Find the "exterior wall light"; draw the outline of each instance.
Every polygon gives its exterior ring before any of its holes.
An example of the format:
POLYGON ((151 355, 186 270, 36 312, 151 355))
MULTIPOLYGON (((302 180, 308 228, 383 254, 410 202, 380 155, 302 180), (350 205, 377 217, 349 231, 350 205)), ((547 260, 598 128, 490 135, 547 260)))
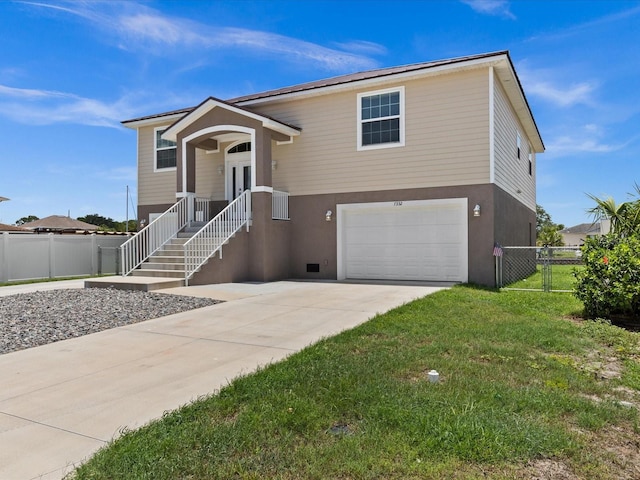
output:
POLYGON ((224 171, 224 167, 223 165, 219 165, 217 170, 218 174, 218 175, 222 175, 224 171))
POLYGON ((271 166, 273 172, 274 171, 277 169, 277 160, 276 162, 275 160, 271 162, 271 166))
POLYGON ((325 218, 328 223, 329 221, 330 223, 333 212, 331 210, 327 210, 326 215, 325 213, 325 218))
POLYGON ((473 210, 473 213, 474 217, 479 217, 481 212, 481 208, 479 204, 476 204, 473 210))

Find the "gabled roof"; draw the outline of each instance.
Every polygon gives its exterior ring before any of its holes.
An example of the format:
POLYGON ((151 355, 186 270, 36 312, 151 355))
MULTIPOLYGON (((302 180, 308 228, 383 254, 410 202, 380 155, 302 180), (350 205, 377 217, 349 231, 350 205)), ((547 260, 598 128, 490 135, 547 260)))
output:
POLYGON ((259 93, 247 95, 230 99, 229 102, 243 104, 258 103, 258 101, 274 97, 279 97, 296 93, 309 92, 320 89, 324 89, 331 87, 341 86, 368 80, 380 80, 392 76, 397 76, 401 74, 412 74, 417 72, 445 67, 449 70, 454 66, 479 60, 485 60, 500 55, 509 55, 506 51, 492 53, 475 55, 435 61, 425 62, 399 66, 377 69, 334 77, 267 91, 259 93))
POLYGON ((601 227, 599 223, 581 223, 583 224, 576 225, 572 227, 566 228, 560 231, 561 234, 599 234, 601 230, 601 227))
POLYGON ((195 121, 207 113, 216 108, 221 108, 261 122, 264 127, 290 137, 299 135, 301 130, 297 127, 281 122, 265 115, 258 114, 250 110, 243 108, 213 97, 210 97, 204 101, 170 126, 161 136, 168 140, 176 141, 177 133, 185 128, 185 126, 195 121))
MULTIPOLYGON (((372 70, 344 75, 238 97, 227 100, 224 104, 240 108, 278 100, 327 94, 341 90, 357 88, 368 85, 395 82, 402 79, 409 79, 482 67, 493 67, 497 77, 502 84, 536 152, 544 152, 544 145, 519 79, 516 73, 508 51, 495 52, 461 57, 372 70)), ((125 127, 133 128, 156 123, 161 119, 174 120, 199 108, 203 104, 199 106, 127 120, 122 122, 125 127)))

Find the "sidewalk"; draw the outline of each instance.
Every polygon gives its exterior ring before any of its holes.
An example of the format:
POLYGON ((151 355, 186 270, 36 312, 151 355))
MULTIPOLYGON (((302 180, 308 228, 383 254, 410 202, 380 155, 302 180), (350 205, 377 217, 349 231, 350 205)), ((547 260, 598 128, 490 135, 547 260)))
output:
POLYGON ((263 284, 230 284, 174 288, 160 292, 212 297, 228 302, 0 356, 0 478, 4 480, 59 479, 126 428, 135 429, 171 410, 217 390, 239 375, 252 372, 259 366, 278 361, 318 340, 355 326, 382 312, 445 287, 351 284, 332 282, 275 282, 263 284))

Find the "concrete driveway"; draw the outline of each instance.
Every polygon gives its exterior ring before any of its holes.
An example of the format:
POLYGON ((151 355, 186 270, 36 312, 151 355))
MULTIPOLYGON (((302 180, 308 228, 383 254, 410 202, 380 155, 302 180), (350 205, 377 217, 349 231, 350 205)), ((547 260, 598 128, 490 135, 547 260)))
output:
POLYGON ((278 361, 316 341, 362 323, 376 314, 446 287, 414 286, 325 282, 276 282, 261 284, 230 284, 176 288, 158 292, 210 297, 228 301, 216 305, 0 356, 0 480, 59 479, 126 428, 135 429, 171 410, 217 390, 239 375, 252 372, 259 366, 278 361))

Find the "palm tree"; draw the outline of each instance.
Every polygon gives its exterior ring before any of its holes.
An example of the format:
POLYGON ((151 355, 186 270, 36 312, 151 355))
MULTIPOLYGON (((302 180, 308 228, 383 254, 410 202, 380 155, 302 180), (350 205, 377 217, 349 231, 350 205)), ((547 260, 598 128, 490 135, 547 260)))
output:
POLYGON ((640 233, 640 186, 636 183, 634 187, 636 191, 635 198, 637 199, 617 204, 614 199, 610 197, 603 199, 591 194, 587 194, 596 204, 596 206, 586 211, 590 214, 597 220, 608 218, 611 223, 611 233, 618 234, 622 236, 628 236, 636 233, 640 233))

